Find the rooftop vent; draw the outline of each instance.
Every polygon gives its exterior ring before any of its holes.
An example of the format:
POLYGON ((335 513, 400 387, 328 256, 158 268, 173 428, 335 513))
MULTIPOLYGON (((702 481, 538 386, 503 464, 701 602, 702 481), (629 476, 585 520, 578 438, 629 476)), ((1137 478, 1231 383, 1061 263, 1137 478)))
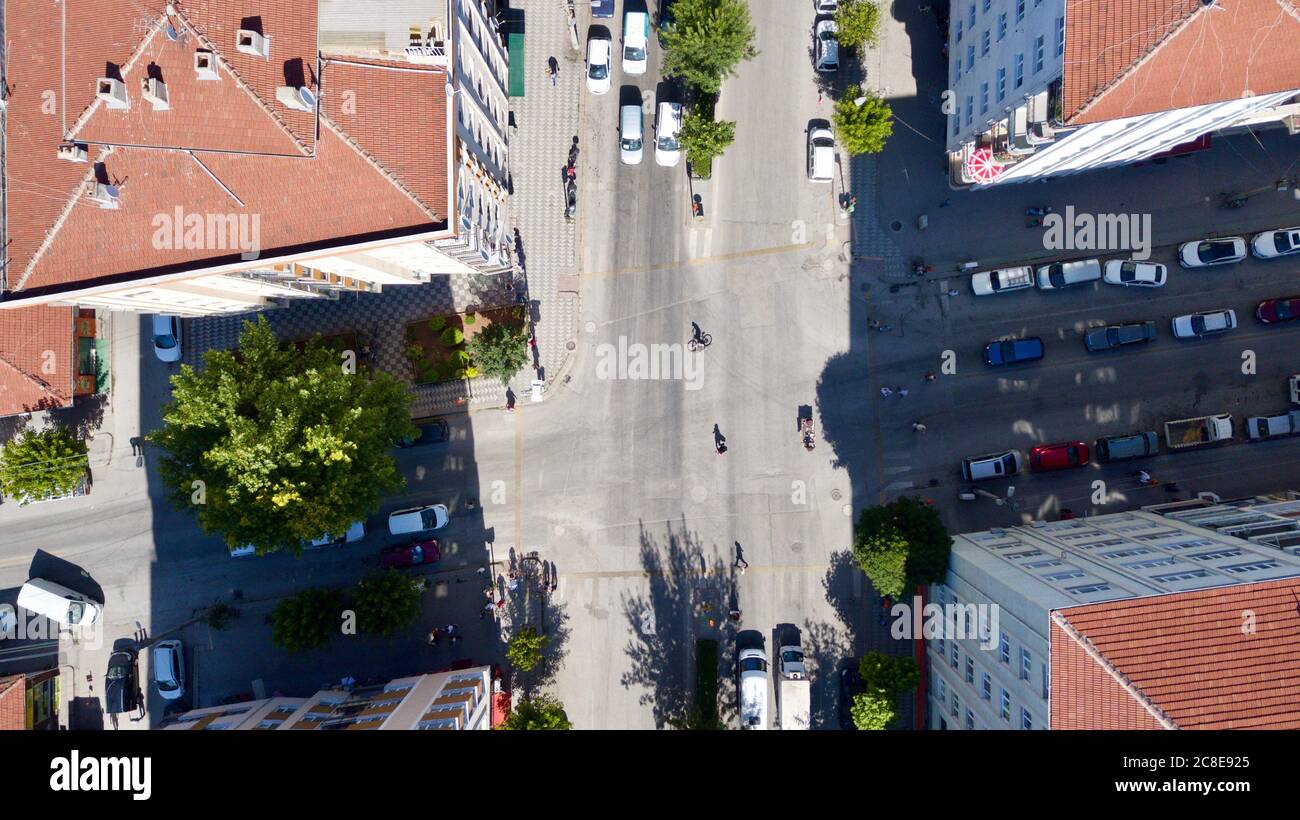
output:
POLYGON ((170 109, 167 87, 161 79, 153 77, 143 79, 142 85, 142 97, 152 105, 154 111, 164 111, 170 109))
POLYGON ((97 97, 104 100, 109 109, 118 110, 126 110, 130 108, 130 104, 125 85, 120 79, 112 78, 98 78, 97 83, 97 97))
POLYGON ((312 111, 315 105, 315 95, 307 88, 303 87, 279 86, 276 91, 276 99, 290 109, 301 111, 312 111))
POLYGON ((120 205, 118 187, 92 181, 87 192, 87 197, 101 208, 106 209, 118 209, 120 205))
POLYGON ((211 51, 199 50, 194 53, 194 66, 198 80, 219 80, 215 56, 211 51))
POLYGON ((256 31, 241 29, 236 33, 236 46, 238 51, 265 59, 269 58, 270 44, 269 39, 256 31))
POLYGON ((62 160, 79 163, 84 163, 88 161, 88 151, 85 145, 70 142, 59 145, 57 152, 57 157, 62 160))

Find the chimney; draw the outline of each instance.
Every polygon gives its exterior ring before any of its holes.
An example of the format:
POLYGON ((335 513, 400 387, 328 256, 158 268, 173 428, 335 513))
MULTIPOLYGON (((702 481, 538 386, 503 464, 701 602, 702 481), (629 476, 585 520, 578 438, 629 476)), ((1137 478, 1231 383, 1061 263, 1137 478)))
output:
POLYGON ((202 50, 197 50, 194 55, 194 66, 198 80, 211 80, 215 81, 220 79, 214 54, 210 51, 202 50))
POLYGON ((86 146, 71 142, 59 144, 57 155, 59 159, 77 163, 84 163, 88 161, 88 151, 86 146))
POLYGON ((125 85, 123 81, 113 78, 98 78, 97 83, 97 97, 104 100, 109 109, 118 110, 126 110, 130 108, 130 104, 125 85))
POLYGON ((276 99, 290 109, 301 111, 312 111, 315 104, 315 96, 308 88, 302 87, 297 88, 288 86, 279 86, 276 91, 276 99))
POLYGON ((88 185, 87 198, 96 203, 101 209, 118 209, 120 205, 118 188, 116 186, 108 185, 92 180, 88 185))
POLYGON ((254 30, 239 29, 236 36, 236 45, 238 51, 265 59, 269 58, 270 45, 269 38, 254 30))
POLYGON ((150 77, 144 79, 142 83, 142 95, 146 101, 150 102, 154 111, 164 111, 170 109, 168 93, 165 83, 160 78, 150 77))

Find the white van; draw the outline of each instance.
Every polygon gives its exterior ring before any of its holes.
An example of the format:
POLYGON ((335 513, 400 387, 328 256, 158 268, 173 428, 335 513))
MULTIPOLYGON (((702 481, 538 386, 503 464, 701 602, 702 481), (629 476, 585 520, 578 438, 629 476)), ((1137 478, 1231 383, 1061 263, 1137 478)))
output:
POLYGON ((623 105, 620 110, 620 159, 625 164, 636 165, 641 163, 643 156, 643 117, 640 105, 623 105))
POLYGON ((807 174, 809 181, 829 183, 833 181, 834 171, 834 140, 832 131, 827 128, 810 128, 808 132, 807 163, 807 174))
POLYGON ((640 75, 645 74, 647 67, 648 28, 649 20, 647 13, 628 11, 624 15, 622 71, 630 75, 640 75))
POLYGON ((365 534, 365 525, 363 521, 355 521, 349 527, 345 534, 337 537, 328 533, 308 542, 304 549, 319 549, 334 545, 342 545, 346 543, 354 543, 364 538, 365 534))
POLYGON ((768 661, 762 649, 756 648, 746 648, 739 652, 738 662, 740 683, 740 716, 742 729, 765 730, 769 728, 768 719, 768 661))
POLYGON ((30 611, 44 616, 60 624, 67 625, 89 626, 95 624, 102 614, 101 605, 87 596, 47 580, 33 577, 21 588, 17 600, 17 604, 30 611))
POLYGON ((1054 263, 1038 267, 1037 282, 1039 289, 1044 290, 1058 289, 1100 280, 1102 276, 1102 270, 1099 260, 1089 259, 1054 263))

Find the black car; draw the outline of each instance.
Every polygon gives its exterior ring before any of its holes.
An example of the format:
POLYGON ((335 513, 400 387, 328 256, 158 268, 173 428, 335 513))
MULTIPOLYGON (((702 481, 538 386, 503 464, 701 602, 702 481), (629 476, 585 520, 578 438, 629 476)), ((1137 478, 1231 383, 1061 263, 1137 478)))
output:
POLYGON ((854 696, 865 690, 856 664, 848 666, 840 670, 839 713, 840 728, 852 730, 856 728, 851 714, 851 707, 854 696))
POLYGON ((442 418, 418 419, 415 423, 418 431, 415 436, 397 441, 397 447, 405 448, 434 443, 442 443, 449 440, 449 424, 442 418))
POLYGON ((115 651, 110 657, 105 678, 104 700, 106 714, 119 714, 133 712, 140 708, 141 702, 137 671, 137 655, 130 651, 115 651))
POLYGON ((1085 347, 1090 352, 1097 352, 1122 347, 1126 345, 1149 342, 1156 338, 1155 322, 1151 321, 1098 328, 1087 333, 1084 338, 1085 347))

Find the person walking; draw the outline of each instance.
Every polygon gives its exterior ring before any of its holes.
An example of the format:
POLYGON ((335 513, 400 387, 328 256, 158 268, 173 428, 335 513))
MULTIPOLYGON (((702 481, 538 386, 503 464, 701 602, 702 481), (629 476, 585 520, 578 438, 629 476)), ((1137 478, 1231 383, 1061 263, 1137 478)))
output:
POLYGON ((903 386, 898 386, 897 390, 900 397, 906 397, 909 393, 909 389, 903 386))
POLYGON ((886 398, 893 394, 893 390, 886 386, 882 386, 879 391, 881 396, 886 398))
POLYGON ((918 421, 912 423, 912 428, 914 432, 923 433, 928 429, 926 425, 918 421))
POLYGON ((480 620, 484 619, 488 615, 492 613, 496 606, 493 601, 489 600, 484 606, 480 612, 480 620))
POLYGON ((924 374, 924 378, 926 382, 933 382, 937 380, 937 375, 932 371, 928 371, 924 374))
POLYGON ((748 567, 748 563, 741 555, 737 554, 734 565, 735 568, 739 569, 741 575, 743 575, 748 567))
POLYGON ((552 56, 548 58, 548 72, 553 88, 557 84, 559 69, 558 62, 555 57, 552 56))

